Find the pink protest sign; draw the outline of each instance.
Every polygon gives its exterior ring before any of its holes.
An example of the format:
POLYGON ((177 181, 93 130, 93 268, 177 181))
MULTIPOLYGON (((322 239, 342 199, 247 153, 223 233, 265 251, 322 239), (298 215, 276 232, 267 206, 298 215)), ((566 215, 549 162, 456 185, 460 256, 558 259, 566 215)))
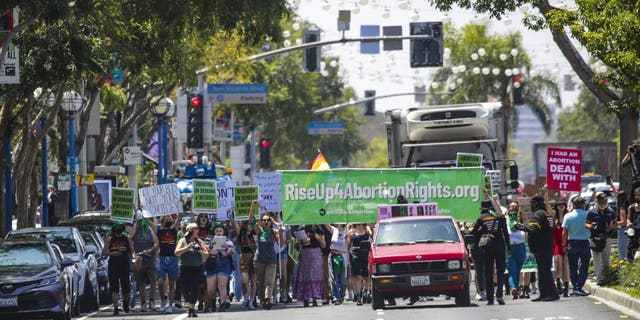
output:
POLYGON ((551 190, 574 191, 581 191, 581 164, 582 154, 580 149, 548 148, 547 151, 547 189, 551 190))

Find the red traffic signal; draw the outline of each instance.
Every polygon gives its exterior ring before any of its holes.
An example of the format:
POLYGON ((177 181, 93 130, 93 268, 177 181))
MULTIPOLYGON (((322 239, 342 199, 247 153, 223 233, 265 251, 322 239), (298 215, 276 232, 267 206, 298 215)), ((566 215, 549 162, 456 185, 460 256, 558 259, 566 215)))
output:
POLYGON ((264 149, 268 149, 270 146, 270 141, 266 139, 263 139, 261 142, 261 147, 264 149))
POLYGON ((191 106, 195 108, 201 107, 200 106, 202 102, 199 96, 196 96, 191 99, 191 106))

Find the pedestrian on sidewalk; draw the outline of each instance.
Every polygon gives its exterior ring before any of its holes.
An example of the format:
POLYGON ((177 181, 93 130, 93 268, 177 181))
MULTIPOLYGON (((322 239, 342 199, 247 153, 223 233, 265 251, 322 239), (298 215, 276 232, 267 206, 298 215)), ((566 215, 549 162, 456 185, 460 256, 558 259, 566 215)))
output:
POLYGON ((589 240, 590 234, 589 230, 585 228, 585 224, 587 213, 584 209, 586 200, 580 196, 573 199, 573 210, 565 215, 562 225, 563 229, 563 234, 567 236, 563 239, 569 239, 567 243, 562 244, 568 248, 568 257, 571 283, 572 287, 571 296, 585 296, 590 294, 582 289, 588 277, 589 260, 591 259, 591 253, 589 247, 589 240))
POLYGON ((596 201, 596 205, 588 211, 585 223, 585 225, 591 232, 590 242, 591 254, 593 259, 594 271, 594 279, 598 285, 605 285, 605 270, 609 269, 609 265, 611 246, 611 240, 610 235, 615 231, 616 225, 615 223, 616 219, 615 214, 612 209, 608 206, 606 193, 598 192, 595 197, 596 201))

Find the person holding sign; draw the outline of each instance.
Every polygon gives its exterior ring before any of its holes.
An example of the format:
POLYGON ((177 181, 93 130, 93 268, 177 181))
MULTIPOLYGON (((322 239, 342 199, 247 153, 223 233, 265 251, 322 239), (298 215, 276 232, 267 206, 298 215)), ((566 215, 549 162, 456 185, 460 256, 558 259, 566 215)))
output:
MULTIPOLYGON (((276 244, 280 245, 279 229, 274 230, 273 227, 274 222, 269 213, 260 216, 259 225, 253 228, 253 233, 258 236, 257 248, 254 260, 256 277, 260 287, 260 291, 258 295, 262 303, 264 310, 270 310, 272 306, 272 295, 275 282, 278 259, 275 249, 276 244)), ((259 204, 259 200, 253 200, 251 206, 249 216, 251 222, 255 213, 255 209, 259 204)))
MULTIPOLYGON (((240 251, 240 256, 239 267, 242 280, 242 292, 244 296, 242 307, 252 310, 256 308, 256 304, 255 300, 256 294, 256 276, 255 272, 254 259, 256 247, 256 242, 253 231, 254 222, 253 215, 250 215, 250 220, 242 221, 239 225, 234 219, 230 219, 235 230, 236 235, 236 243, 240 251)), ((251 205, 252 208, 259 206, 258 200, 254 200, 251 205)))
POLYGON ((560 298, 555 288, 553 276, 551 269, 553 257, 553 223, 554 213, 547 209, 546 197, 540 195, 533 196, 529 203, 533 212, 531 221, 526 225, 519 223, 514 225, 514 229, 525 231, 528 235, 528 242, 530 250, 534 254, 537 264, 540 293, 539 297, 531 300, 534 301, 554 301, 560 298))
POLYGON ((232 257, 234 249, 233 242, 226 237, 226 226, 222 223, 217 223, 213 228, 214 236, 207 238, 206 243, 209 243, 208 248, 209 257, 207 261, 206 269, 207 279, 208 296, 212 301, 212 312, 215 312, 215 299, 217 293, 220 299, 220 306, 218 311, 222 312, 230 307, 227 294, 227 283, 232 271, 232 257), (209 265, 212 261, 213 265, 209 265))
POLYGON ((299 301, 303 301, 304 306, 308 307, 311 302, 313 306, 317 306, 317 300, 324 300, 326 282, 324 281, 323 264, 327 262, 323 259, 322 248, 326 247, 326 243, 324 235, 319 226, 315 225, 302 226, 296 233, 299 245, 301 246, 298 267, 293 285, 293 298, 299 301))
POLYGON ((119 315, 118 303, 119 299, 118 295, 120 290, 120 286, 122 286, 123 298, 123 311, 129 313, 129 300, 131 289, 131 284, 129 274, 131 262, 133 255, 131 239, 123 235, 125 228, 123 224, 117 223, 111 227, 111 235, 106 240, 101 255, 109 257, 108 264, 108 275, 109 283, 112 293, 112 299, 114 306, 113 316, 119 315))
POLYGON ((194 223, 190 223, 186 228, 186 233, 184 238, 180 239, 174 252, 176 256, 180 257, 180 278, 182 282, 182 287, 186 303, 189 313, 188 317, 197 317, 194 306, 198 298, 200 282, 202 281, 203 269, 203 260, 208 257, 208 253, 205 244, 198 236, 198 225, 194 223))

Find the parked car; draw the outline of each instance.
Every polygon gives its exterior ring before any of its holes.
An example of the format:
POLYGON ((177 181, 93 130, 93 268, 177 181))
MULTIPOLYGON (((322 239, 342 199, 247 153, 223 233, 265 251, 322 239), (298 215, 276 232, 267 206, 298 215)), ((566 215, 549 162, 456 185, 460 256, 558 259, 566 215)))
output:
POLYGON ((369 258, 369 268, 371 276, 372 294, 372 306, 373 310, 384 309, 384 298, 390 298, 420 296, 433 296, 446 295, 455 298, 455 304, 459 306, 470 306, 469 286, 470 282, 469 270, 470 266, 469 259, 463 238, 453 218, 448 216, 412 216, 383 219, 378 221, 369 258))
POLYGON ((42 239, 38 240, 5 240, 0 243, 0 319, 23 319, 52 318, 58 320, 69 320, 73 315, 74 287, 74 261, 70 258, 61 258, 48 240, 42 239))
POLYGON ((97 247, 98 251, 94 256, 95 256, 97 264, 97 270, 98 282, 100 298, 101 303, 106 304, 111 303, 111 293, 109 285, 108 276, 108 257, 102 256, 102 249, 104 246, 104 241, 101 236, 97 231, 81 231, 81 234, 84 240, 87 245, 93 245, 97 247))
POLYGON ((104 239, 108 238, 111 228, 114 223, 111 219, 110 211, 82 211, 77 214, 71 219, 58 222, 58 226, 73 226, 77 228, 81 231, 97 231, 101 236, 104 239))
POLYGON ((74 261, 77 271, 76 276, 79 288, 79 308, 80 312, 87 312, 98 309, 99 303, 97 264, 95 257, 98 249, 95 245, 86 245, 79 230, 74 227, 59 227, 27 228, 12 231, 7 234, 6 239, 13 240, 46 239, 59 246, 63 253, 65 258, 69 258, 74 261))

